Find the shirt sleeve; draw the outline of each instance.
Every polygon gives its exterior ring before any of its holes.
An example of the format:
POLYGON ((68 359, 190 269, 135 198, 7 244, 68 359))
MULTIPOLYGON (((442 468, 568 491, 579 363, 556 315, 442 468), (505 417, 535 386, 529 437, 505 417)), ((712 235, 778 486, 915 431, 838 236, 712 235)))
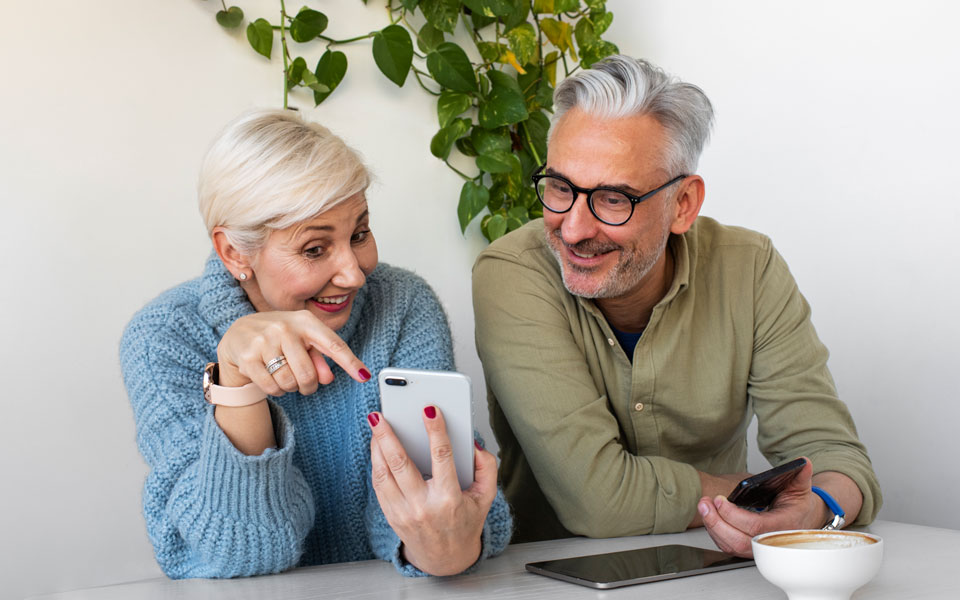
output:
POLYGON ((758 255, 755 309, 754 353, 748 383, 748 392, 758 418, 758 445, 771 464, 779 464, 800 456, 808 456, 816 472, 836 471, 848 476, 857 484, 863 496, 863 505, 854 525, 867 525, 874 519, 882 503, 880 488, 865 447, 860 441, 852 418, 847 407, 839 398, 827 365, 828 351, 819 339, 811 321, 811 312, 783 258, 769 243, 764 252, 758 255))
MULTIPOLYGON (((401 326, 400 337, 390 363, 393 367, 432 370, 455 370, 454 354, 450 330, 445 312, 433 290, 422 280, 416 279, 410 290, 413 297, 401 326)), ((387 522, 371 485, 365 517, 367 524, 371 546, 379 558, 392 562, 400 573, 407 576, 425 576, 426 574, 404 560, 400 551, 401 541, 387 522)), ((471 569, 484 559, 501 553, 509 542, 512 532, 512 523, 509 508, 502 493, 499 489, 497 495, 486 518, 482 535, 482 548, 480 558, 471 569)))
POLYGON ((699 475, 692 466, 661 457, 633 455, 626 449, 618 422, 600 382, 593 377, 583 345, 594 339, 589 331, 574 335, 573 327, 581 327, 574 302, 565 303, 565 290, 537 269, 528 267, 513 258, 488 251, 480 257, 472 272, 477 346, 489 389, 506 418, 539 485, 563 526, 572 533, 593 537, 609 537, 682 531, 691 523, 700 493, 699 475))
POLYGON ((270 403, 279 448, 269 449, 259 456, 245 456, 232 445, 214 419, 213 409, 202 396, 202 365, 206 362, 201 352, 171 329, 151 328, 136 317, 126 331, 120 347, 124 379, 136 421, 138 446, 150 470, 144 488, 144 515, 159 565, 170 578, 246 576, 283 571, 296 565, 302 552, 303 541, 313 523, 314 508, 311 492, 300 471, 293 465, 294 431, 281 409, 270 403))

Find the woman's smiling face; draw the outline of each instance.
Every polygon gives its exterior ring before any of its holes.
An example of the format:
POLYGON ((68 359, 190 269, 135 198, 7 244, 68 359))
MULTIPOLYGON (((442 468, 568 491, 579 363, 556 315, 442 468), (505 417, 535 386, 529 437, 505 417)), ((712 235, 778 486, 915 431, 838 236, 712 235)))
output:
POLYGON ((369 216, 365 196, 361 193, 303 222, 271 233, 263 247, 250 261, 254 276, 241 284, 257 311, 308 310, 334 331, 343 327, 349 317, 356 294, 378 263, 377 245, 369 227, 369 216))

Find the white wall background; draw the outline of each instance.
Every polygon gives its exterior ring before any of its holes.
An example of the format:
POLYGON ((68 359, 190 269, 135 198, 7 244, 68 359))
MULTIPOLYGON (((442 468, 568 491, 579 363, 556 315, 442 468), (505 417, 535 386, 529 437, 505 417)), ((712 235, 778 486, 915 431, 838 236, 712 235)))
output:
MULTIPOLYGON (((280 104, 279 67, 252 53, 242 35, 230 36, 214 22, 215 1, 4 2, 0 14, 6 26, 0 40, 0 368, 4 388, 0 427, 0 597, 14 597, 158 576, 140 514, 140 488, 146 470, 135 447, 133 423, 119 375, 117 348, 120 331, 133 312, 161 291, 199 273, 208 248, 195 206, 194 185, 200 158, 216 130, 247 106, 280 104)), ((886 497, 882 518, 960 529, 955 500, 960 495, 957 385, 960 294, 956 139, 960 138, 960 49, 955 34, 960 8, 946 1, 742 2, 608 0, 616 18, 608 36, 626 53, 646 57, 705 89, 717 108, 717 128, 700 166, 709 190, 703 213, 771 234, 814 308, 814 322, 832 352, 831 368, 873 457, 886 497)), ((479 416, 484 416, 482 377, 474 349, 468 268, 484 243, 475 226, 462 238, 454 215, 460 181, 426 150, 436 127, 433 104, 412 80, 400 90, 375 71, 367 43, 345 47, 351 64, 345 83, 320 109, 306 111, 361 150, 379 178, 369 196, 382 259, 418 271, 436 286, 452 321, 460 367, 473 377, 479 416)), ((317 0, 311 3, 331 16, 330 34, 343 37, 381 28, 386 22, 381 2, 317 0)), ((240 1, 251 16, 274 11, 275 1, 240 1)))

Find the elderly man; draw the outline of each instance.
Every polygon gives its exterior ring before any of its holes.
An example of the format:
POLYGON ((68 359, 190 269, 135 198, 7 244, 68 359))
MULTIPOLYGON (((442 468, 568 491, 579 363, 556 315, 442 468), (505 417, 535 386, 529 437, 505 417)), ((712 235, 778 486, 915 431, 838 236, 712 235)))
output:
POLYGON ((515 512, 516 542, 578 535, 604 537, 673 532, 704 525, 721 550, 749 556, 751 536, 763 531, 822 527, 834 521, 838 504, 849 524, 864 525, 874 518, 882 502, 878 482, 846 406, 839 399, 826 364, 828 353, 814 331, 808 307, 784 261, 764 235, 698 216, 705 194, 704 180, 694 172, 713 119, 711 104, 700 88, 676 80, 646 61, 616 55, 565 80, 557 89, 547 161, 533 176, 545 216, 496 241, 478 257, 473 274, 476 339, 488 386, 492 424, 500 446, 502 486, 515 512), (747 428, 755 414, 759 421, 759 448, 774 465, 807 456, 807 466, 766 512, 752 512, 733 505, 724 498, 746 474, 747 428))

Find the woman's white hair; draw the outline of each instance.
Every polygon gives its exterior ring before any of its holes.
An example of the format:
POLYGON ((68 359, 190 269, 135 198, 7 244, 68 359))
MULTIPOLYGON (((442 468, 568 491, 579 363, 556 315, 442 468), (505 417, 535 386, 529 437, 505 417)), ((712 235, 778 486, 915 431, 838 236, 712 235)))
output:
POLYGON ((358 154, 323 126, 305 121, 294 111, 274 109, 257 109, 246 112, 226 126, 208 150, 200 172, 198 190, 199 207, 209 235, 215 227, 223 227, 229 241, 243 254, 253 255, 262 247, 271 231, 285 228, 308 219, 365 190, 370 182, 370 175, 358 154))
POLYGON ((611 119, 640 115, 650 115, 667 130, 668 141, 667 170, 673 174, 695 174, 700 155, 708 139, 713 119, 713 108, 705 93, 697 86, 680 81, 649 62, 622 55, 615 55, 597 62, 590 68, 565 79, 554 92, 554 111, 551 130, 568 110, 576 108, 600 118, 611 119))

